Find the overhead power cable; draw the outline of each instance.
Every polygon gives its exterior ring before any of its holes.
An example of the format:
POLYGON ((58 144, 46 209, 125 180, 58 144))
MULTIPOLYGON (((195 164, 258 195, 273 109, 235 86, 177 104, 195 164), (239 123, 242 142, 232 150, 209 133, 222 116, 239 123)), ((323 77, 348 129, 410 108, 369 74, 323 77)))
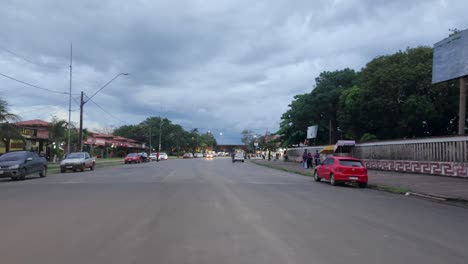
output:
POLYGON ((7 75, 0 73, 0 75, 17 82, 30 86, 37 89, 43 90, 49 92, 60 94, 64 94, 66 95, 70 94, 66 92, 61 92, 45 88, 34 85, 17 79, 7 75))
POLYGON ((87 99, 90 101, 103 111, 105 113, 117 120, 123 123, 125 123, 125 121, 124 121, 112 114, 107 111, 102 107, 99 105, 94 101, 90 98, 87 99))

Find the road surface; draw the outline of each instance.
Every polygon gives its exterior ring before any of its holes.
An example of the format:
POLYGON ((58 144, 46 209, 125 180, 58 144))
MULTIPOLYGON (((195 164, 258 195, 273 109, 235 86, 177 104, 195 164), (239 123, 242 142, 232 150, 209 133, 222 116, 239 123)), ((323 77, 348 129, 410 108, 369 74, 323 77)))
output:
POLYGON ((38 264, 69 263, 123 263, 198 263, 202 264, 241 263, 269 264, 304 263, 360 263, 468 263, 468 209, 373 190, 348 187, 333 187, 326 183, 316 183, 310 178, 273 170, 249 163, 231 163, 229 158, 210 159, 175 160, 100 168, 93 172, 59 174, 20 182, 0 181, 0 263, 31 263, 38 264))

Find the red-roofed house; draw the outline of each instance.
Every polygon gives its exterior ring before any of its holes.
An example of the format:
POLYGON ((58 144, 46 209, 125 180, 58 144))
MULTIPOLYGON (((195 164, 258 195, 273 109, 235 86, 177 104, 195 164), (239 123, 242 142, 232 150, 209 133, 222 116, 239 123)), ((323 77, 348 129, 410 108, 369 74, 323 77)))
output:
MULTIPOLYGON (((24 137, 25 141, 19 140, 11 140, 10 145, 10 151, 27 149, 25 150, 33 150, 39 153, 47 153, 47 146, 49 142, 49 138, 48 129, 49 123, 45 121, 35 119, 37 120, 32 120, 16 122, 15 124, 18 128, 20 134, 24 137)), ((5 153, 5 146, 0 142, 0 153, 5 153)))

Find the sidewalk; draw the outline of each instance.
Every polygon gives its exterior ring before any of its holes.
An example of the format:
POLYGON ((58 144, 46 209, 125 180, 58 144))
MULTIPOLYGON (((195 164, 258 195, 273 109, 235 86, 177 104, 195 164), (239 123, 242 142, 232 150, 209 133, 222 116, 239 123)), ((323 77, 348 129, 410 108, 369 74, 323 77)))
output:
MULTIPOLYGON (((403 193, 409 192, 419 194, 443 198, 450 200, 459 200, 468 202, 468 179, 420 174, 393 172, 373 170, 368 170, 369 182, 369 186, 372 188, 381 189, 394 192, 403 193)), ((302 167, 302 163, 290 162, 285 162, 281 160, 276 161, 260 160, 251 160, 252 162, 257 164, 310 176, 313 176, 313 169, 305 169, 302 167)))

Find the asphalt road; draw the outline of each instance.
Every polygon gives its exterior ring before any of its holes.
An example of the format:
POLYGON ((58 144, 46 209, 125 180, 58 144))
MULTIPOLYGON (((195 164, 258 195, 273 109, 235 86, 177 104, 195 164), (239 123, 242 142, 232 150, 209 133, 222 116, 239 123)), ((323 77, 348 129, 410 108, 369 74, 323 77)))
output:
POLYGON ((93 172, 59 174, 20 182, 0 181, 0 263, 32 263, 36 264, 77 263, 198 263, 203 264, 238 263, 305 263, 310 264, 351 263, 468 263, 468 209, 366 189, 347 187, 333 187, 326 183, 316 183, 310 178, 277 171, 248 163, 231 163, 229 159, 215 159, 171 160, 163 162, 101 168, 93 172))

